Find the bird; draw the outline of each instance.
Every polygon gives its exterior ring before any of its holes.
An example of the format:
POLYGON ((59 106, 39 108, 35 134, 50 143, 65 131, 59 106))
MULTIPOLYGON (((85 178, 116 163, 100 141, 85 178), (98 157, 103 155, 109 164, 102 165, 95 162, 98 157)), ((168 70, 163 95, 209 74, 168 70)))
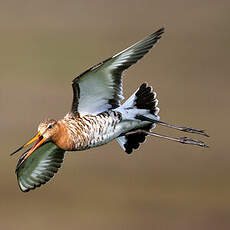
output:
POLYGON ((208 137, 208 134, 203 130, 169 124, 161 120, 159 115, 158 101, 155 90, 145 82, 123 103, 120 102, 123 100, 123 72, 142 58, 160 39, 165 31, 163 27, 128 48, 120 52, 92 67, 73 79, 72 83, 73 93, 73 98, 71 110, 61 120, 50 119, 43 121, 39 124, 37 133, 34 137, 11 154, 11 156, 25 147, 28 148, 21 156, 16 167, 17 180, 21 191, 27 192, 41 186, 50 180, 62 165, 66 151, 79 151, 88 149, 106 144, 116 139, 124 151, 128 154, 139 148, 140 144, 144 142, 147 136, 154 136, 181 143, 195 145, 203 147, 209 147, 202 141, 185 137, 172 137, 153 132, 152 130, 158 125, 164 126, 189 133, 198 134, 208 137), (28 147, 32 142, 36 142, 32 147, 28 147))

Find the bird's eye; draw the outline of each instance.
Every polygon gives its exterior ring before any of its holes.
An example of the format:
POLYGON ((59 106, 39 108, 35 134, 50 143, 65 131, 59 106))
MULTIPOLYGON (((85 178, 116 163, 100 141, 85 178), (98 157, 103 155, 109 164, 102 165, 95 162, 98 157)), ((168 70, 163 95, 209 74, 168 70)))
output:
POLYGON ((53 127, 53 124, 49 124, 47 128, 50 129, 53 127))

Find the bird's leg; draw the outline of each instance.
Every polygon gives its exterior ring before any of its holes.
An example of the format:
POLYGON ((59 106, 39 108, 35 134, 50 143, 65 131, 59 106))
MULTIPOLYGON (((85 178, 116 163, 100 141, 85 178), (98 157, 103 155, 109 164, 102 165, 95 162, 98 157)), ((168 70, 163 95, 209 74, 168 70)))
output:
POLYGON ((166 123, 167 122, 160 121, 156 121, 157 124, 171 128, 179 130, 185 132, 198 134, 203 135, 207 137, 209 137, 209 135, 203 130, 191 128, 190 127, 178 126, 166 123))
POLYGON ((166 123, 166 122, 154 120, 145 116, 141 115, 138 115, 137 118, 144 121, 149 121, 149 122, 158 124, 164 126, 175 129, 185 132, 197 134, 203 135, 207 137, 209 137, 209 136, 204 130, 196 129, 188 127, 174 125, 166 123))
POLYGON ((153 136, 166 139, 169 140, 178 142, 183 144, 187 144, 196 145, 202 147, 208 147, 205 143, 199 140, 189 138, 185 137, 178 137, 180 138, 171 137, 164 135, 153 132, 148 131, 139 129, 138 130, 132 131, 129 132, 124 135, 128 135, 138 133, 142 133, 153 136))

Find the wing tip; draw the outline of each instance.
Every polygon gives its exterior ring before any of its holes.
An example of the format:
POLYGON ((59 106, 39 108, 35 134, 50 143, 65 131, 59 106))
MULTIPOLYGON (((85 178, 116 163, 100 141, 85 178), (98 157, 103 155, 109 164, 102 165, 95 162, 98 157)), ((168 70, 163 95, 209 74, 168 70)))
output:
POLYGON ((159 36, 165 32, 165 28, 163 27, 161 27, 161 28, 151 34, 154 35, 159 36))
POLYGON ((161 27, 161 28, 154 32, 150 35, 149 36, 150 38, 151 36, 156 43, 160 38, 161 38, 163 33, 165 32, 165 28, 163 27, 161 27))

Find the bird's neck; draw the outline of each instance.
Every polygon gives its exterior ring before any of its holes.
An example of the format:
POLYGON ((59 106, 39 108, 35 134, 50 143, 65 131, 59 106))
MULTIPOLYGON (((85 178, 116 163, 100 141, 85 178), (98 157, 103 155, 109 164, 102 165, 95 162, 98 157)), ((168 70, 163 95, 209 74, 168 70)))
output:
POLYGON ((64 150, 69 151, 73 150, 75 147, 74 143, 73 143, 72 139, 69 134, 68 129, 66 126, 66 124, 61 120, 57 122, 58 128, 58 132, 52 137, 52 141, 59 147, 64 150))

